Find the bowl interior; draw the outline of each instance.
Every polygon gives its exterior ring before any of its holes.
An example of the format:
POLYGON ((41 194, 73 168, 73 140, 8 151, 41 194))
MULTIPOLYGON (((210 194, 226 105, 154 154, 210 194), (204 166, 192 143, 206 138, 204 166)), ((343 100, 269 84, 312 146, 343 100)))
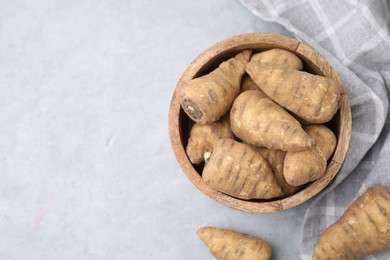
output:
POLYGON ((188 177, 198 189, 211 198, 227 206, 240 210, 254 212, 273 212, 287 209, 300 204, 312 197, 323 189, 334 177, 337 173, 345 157, 349 142, 351 127, 350 109, 344 88, 336 73, 324 59, 316 52, 306 45, 293 39, 278 35, 266 34, 248 34, 234 37, 223 41, 209 48, 194 60, 184 73, 177 86, 172 100, 170 114, 170 130, 172 146, 179 163, 188 177), (341 99, 340 108, 332 120, 325 125, 334 131, 338 141, 335 152, 328 162, 328 167, 326 172, 323 177, 316 181, 308 184, 299 192, 291 196, 284 198, 275 198, 271 200, 242 200, 214 190, 205 184, 201 176, 204 164, 196 165, 192 165, 185 153, 185 149, 189 135, 190 130, 194 122, 188 117, 180 106, 177 94, 184 82, 206 74, 217 68, 220 63, 234 56, 238 53, 246 49, 252 49, 254 53, 274 48, 279 48, 291 51, 298 55, 302 60, 304 64, 304 70, 317 75, 331 77, 340 83, 341 99))

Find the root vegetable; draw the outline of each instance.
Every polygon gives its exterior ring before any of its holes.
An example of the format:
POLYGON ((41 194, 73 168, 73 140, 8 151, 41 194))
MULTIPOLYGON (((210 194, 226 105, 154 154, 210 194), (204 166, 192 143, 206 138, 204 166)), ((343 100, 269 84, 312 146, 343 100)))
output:
POLYGON ((263 51, 263 52, 252 55, 251 60, 252 61, 257 61, 270 63, 287 66, 288 67, 292 69, 299 70, 303 70, 303 64, 300 58, 292 52, 281 49, 270 49, 272 50, 263 51))
POLYGON ((283 172, 285 179, 287 183, 293 186, 300 186, 312 181, 314 181, 322 177, 326 170, 327 164, 326 160, 323 154, 319 149, 315 148, 311 148, 303 151, 291 152, 287 153, 285 158, 283 172))
POLYGON ((248 63, 246 71, 257 85, 273 100, 281 106, 287 109, 307 121, 313 123, 323 123, 331 120, 339 107, 340 91, 338 84, 332 79, 315 75, 305 72, 295 70, 282 66, 269 63, 264 63, 257 61, 248 63))
POLYGON ((361 196, 355 201, 350 206, 336 223, 332 225, 324 231, 319 240, 315 249, 312 259, 317 260, 329 259, 336 260, 355 260, 367 255, 390 248, 390 195, 387 189, 382 186, 376 186, 370 188, 361 196))
POLYGON ((297 151, 306 149, 313 146, 315 142, 303 130, 299 122, 295 119, 286 111, 274 102, 263 93, 259 91, 246 91, 237 97, 231 109, 230 118, 231 127, 235 135, 247 143, 260 147, 264 146, 270 149, 279 149, 285 151, 297 151))
POLYGON ((210 227, 203 227, 198 230, 197 233, 199 237, 205 244, 208 248, 211 254, 220 260, 242 260, 240 259, 249 260, 253 259, 260 260, 268 260, 271 258, 272 250, 268 243, 264 240, 242 233, 230 230, 210 227))
POLYGON ((183 86, 180 95, 180 102, 183 109, 191 119, 196 122, 205 123, 214 122, 228 112, 234 100, 240 92, 240 85, 241 79, 245 71, 245 67, 252 53, 249 49, 238 54, 234 57, 220 64, 218 68, 206 75, 193 79, 183 86))
POLYGON ((246 144, 240 143, 231 139, 223 138, 218 141, 214 146, 214 150, 209 160, 203 170, 202 176, 206 184, 219 191, 235 197, 248 200, 251 199, 268 199, 280 196, 282 195, 282 191, 267 162, 260 153, 250 146, 246 144))
POLYGON ((201 163, 204 159, 205 155, 212 153, 213 149, 213 144, 217 142, 220 138, 234 138, 234 135, 230 127, 229 120, 229 115, 216 122, 212 123, 203 124, 197 123, 191 128, 190 135, 186 149, 186 153, 190 160, 193 164, 197 164, 201 163))
POLYGON ((281 150, 272 150, 265 148, 256 148, 257 151, 265 158, 269 165, 280 186, 283 193, 283 196, 289 196, 296 193, 302 187, 298 187, 292 186, 287 183, 283 174, 283 168, 286 152, 281 150))
POLYGON ((328 128, 326 126, 320 125, 312 125, 304 128, 304 129, 308 134, 310 136, 316 141, 316 144, 321 150, 326 159, 327 161, 333 153, 335 149, 337 142, 336 137, 332 131, 328 128))
POLYGON ((318 179, 325 173, 327 165, 327 160, 333 152, 336 145, 336 138, 331 130, 324 126, 320 125, 311 125, 304 128, 308 135, 315 140, 316 144, 314 147, 306 150, 294 152, 287 152, 284 162, 283 173, 288 184, 295 186, 299 186, 318 179))

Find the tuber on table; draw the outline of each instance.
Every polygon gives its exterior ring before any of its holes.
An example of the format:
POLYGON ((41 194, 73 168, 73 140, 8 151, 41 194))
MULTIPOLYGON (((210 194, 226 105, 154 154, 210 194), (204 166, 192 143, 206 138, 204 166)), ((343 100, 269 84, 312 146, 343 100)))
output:
POLYGON ((280 187, 267 162, 262 155, 249 145, 237 142, 231 139, 223 138, 218 141, 214 146, 213 152, 210 158, 206 164, 203 170, 202 176, 206 184, 214 189, 232 196, 243 199, 268 199, 281 196, 282 192, 280 187))
POLYGON ((255 83, 263 90, 265 94, 281 106, 287 109, 308 122, 315 123, 322 123, 330 121, 337 111, 339 106, 340 90, 337 82, 330 78, 311 74, 306 72, 291 69, 284 66, 256 61, 248 63, 246 70, 255 83))
POLYGON ((311 125, 304 128, 308 135, 315 140, 316 144, 315 146, 309 149, 301 151, 295 151, 287 152, 284 162, 283 174, 288 184, 295 186, 299 186, 318 179, 325 173, 327 165, 327 160, 333 152, 336 144, 336 138, 331 130, 322 125, 311 125))
POLYGON ((234 57, 221 63, 218 68, 206 75, 193 79, 183 86, 180 93, 180 102, 183 109, 190 118, 196 122, 204 123, 215 122, 229 111, 234 100, 240 92, 240 85, 242 77, 245 72, 245 68, 246 64, 250 58, 251 50, 247 50, 238 54, 234 57))
POLYGON ((298 56, 291 52, 286 50, 280 49, 273 49, 265 51, 252 55, 251 60, 252 61, 256 61, 270 63, 287 66, 288 67, 295 70, 303 70, 303 64, 301 60, 298 56))
POLYGON ((186 153, 190 160, 194 164, 199 164, 212 153, 213 149, 213 144, 217 142, 220 138, 234 138, 234 135, 230 127, 229 118, 229 114, 216 122, 203 124, 198 123, 194 124, 190 131, 190 135, 186 149, 186 153))
POLYGON ((370 188, 361 196, 355 201, 349 207, 336 223, 327 228, 320 237, 313 254, 312 260, 323 260, 327 259, 338 260, 355 260, 367 255, 390 248, 390 195, 386 187, 380 186, 375 186, 370 188))
POLYGON ((297 120, 281 107, 274 102, 260 91, 253 90, 244 92, 237 97, 233 104, 230 115, 230 121, 233 132, 237 137, 249 144, 260 147, 266 147, 270 149, 279 149, 285 151, 298 151, 306 149, 314 145, 315 141, 307 135, 297 120))
POLYGON ((199 237, 205 244, 213 256, 220 260, 268 260, 271 258, 272 250, 269 244, 265 240, 242 233, 230 230, 211 227, 205 227, 198 229, 197 233, 199 237))

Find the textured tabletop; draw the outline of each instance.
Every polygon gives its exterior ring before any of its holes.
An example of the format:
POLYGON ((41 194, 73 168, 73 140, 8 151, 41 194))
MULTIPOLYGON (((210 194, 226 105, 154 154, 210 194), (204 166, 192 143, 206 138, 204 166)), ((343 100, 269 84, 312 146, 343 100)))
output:
POLYGON ((167 122, 170 99, 178 79, 186 67, 203 50, 218 41, 233 35, 250 32, 270 32, 287 34, 281 27, 259 20, 237 2, 228 0, 200 1, 151 1, 133 0, 123 1, 61 0, 17 1, 2 1, 0 15, 0 259, 213 259, 195 233, 199 227, 207 225, 231 229, 259 236, 269 241, 274 251, 274 259, 298 259, 300 229, 307 203, 282 213, 264 215, 246 213, 227 208, 213 201, 198 191, 183 174, 170 147, 167 122))

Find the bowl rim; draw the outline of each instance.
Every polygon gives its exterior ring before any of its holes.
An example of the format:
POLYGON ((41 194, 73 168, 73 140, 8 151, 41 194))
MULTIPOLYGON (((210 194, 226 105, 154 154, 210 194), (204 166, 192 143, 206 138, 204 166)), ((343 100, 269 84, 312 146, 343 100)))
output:
POLYGON ((309 46, 304 43, 292 38, 278 34, 266 33, 250 33, 233 36, 218 42, 205 50, 197 57, 192 62, 186 69, 179 80, 174 91, 171 101, 168 118, 169 132, 172 149, 180 166, 190 181, 204 194, 210 198, 222 204, 231 208, 246 212, 269 213, 282 211, 296 206, 305 202, 316 195, 326 187, 338 173, 345 159, 347 153, 351 135, 352 125, 351 112, 346 91, 337 73, 331 66, 319 53, 309 46), (184 82, 193 79, 208 62, 225 53, 244 50, 249 48, 254 49, 253 45, 258 50, 264 50, 274 48, 279 48, 291 51, 295 53, 320 74, 332 78, 338 82, 340 87, 340 107, 338 111, 343 127, 338 129, 338 142, 334 153, 323 176, 294 195, 276 200, 263 202, 253 201, 248 201, 236 198, 215 190, 206 184, 190 162, 186 154, 182 141, 182 137, 180 127, 181 114, 184 113, 180 105, 178 93, 184 82))

